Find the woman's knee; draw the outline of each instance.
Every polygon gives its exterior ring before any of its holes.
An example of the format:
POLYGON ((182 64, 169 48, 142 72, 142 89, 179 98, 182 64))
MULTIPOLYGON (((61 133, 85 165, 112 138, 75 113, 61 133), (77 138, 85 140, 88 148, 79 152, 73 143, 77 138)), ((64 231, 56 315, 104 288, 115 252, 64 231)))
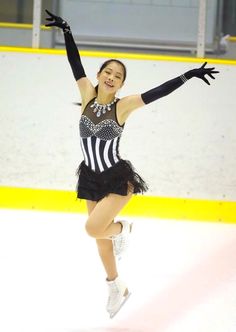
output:
POLYGON ((90 219, 89 217, 87 221, 86 220, 85 228, 88 235, 92 237, 97 237, 95 236, 96 234, 96 230, 93 224, 90 219))
POLYGON ((99 224, 98 222, 91 217, 90 216, 87 220, 86 225, 85 223, 85 228, 88 235, 94 238, 100 238, 104 231, 104 229, 100 229, 102 228, 98 226, 99 224))

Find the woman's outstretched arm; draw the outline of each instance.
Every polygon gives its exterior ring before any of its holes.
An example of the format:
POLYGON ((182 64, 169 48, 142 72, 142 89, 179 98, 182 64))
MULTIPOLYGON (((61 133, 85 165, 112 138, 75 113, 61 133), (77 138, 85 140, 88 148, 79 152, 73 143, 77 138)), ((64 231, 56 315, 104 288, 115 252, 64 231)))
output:
POLYGON ((122 124, 128 117, 131 112, 143 106, 159 99, 169 94, 181 86, 191 78, 196 77, 202 79, 206 84, 210 85, 209 80, 204 76, 208 75, 210 78, 214 79, 216 78, 212 75, 220 72, 213 70, 216 68, 205 68, 207 61, 199 68, 190 70, 180 76, 170 80, 158 86, 139 95, 135 95, 122 98, 119 102, 119 117, 122 124))
POLYGON ((53 14, 47 10, 46 11, 49 16, 46 20, 52 22, 45 25, 51 27, 55 26, 63 30, 67 56, 69 62, 75 79, 79 87, 82 99, 86 101, 88 99, 94 95, 95 91, 94 87, 90 81, 86 76, 84 68, 82 64, 80 55, 77 47, 74 40, 70 27, 67 22, 60 17, 53 14))
POLYGON ((216 78, 212 75, 220 72, 213 70, 216 68, 205 68, 207 62, 206 62, 199 68, 191 70, 180 76, 168 81, 161 85, 144 93, 140 94, 142 99, 145 104, 148 104, 152 102, 169 94, 181 86, 190 79, 194 77, 196 77, 202 79, 206 84, 211 85, 205 76, 205 75, 209 75, 212 79, 216 78))

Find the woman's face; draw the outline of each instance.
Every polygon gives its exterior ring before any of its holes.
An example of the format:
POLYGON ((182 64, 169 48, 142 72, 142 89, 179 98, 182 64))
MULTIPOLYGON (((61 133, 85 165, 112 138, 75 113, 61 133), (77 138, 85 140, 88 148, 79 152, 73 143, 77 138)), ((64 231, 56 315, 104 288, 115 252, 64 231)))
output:
POLYGON ((123 85, 124 76, 124 72, 123 68, 120 64, 115 62, 111 62, 99 73, 97 75, 98 83, 100 88, 110 94, 115 94, 123 85))

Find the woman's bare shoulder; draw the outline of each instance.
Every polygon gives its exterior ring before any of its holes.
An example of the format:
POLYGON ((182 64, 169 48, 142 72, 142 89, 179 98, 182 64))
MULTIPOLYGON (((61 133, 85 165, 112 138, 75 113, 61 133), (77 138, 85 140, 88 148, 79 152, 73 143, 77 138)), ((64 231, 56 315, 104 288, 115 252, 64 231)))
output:
POLYGON ((145 104, 142 99, 140 94, 136 94, 138 95, 132 95, 121 98, 117 103, 117 115, 119 122, 120 123, 124 123, 130 114, 135 110, 139 108, 144 106, 145 104))
POLYGON ((82 103, 85 104, 94 97, 96 96, 96 92, 95 88, 88 78, 87 77, 83 77, 77 81, 77 83, 80 93, 82 99, 82 103))
POLYGON ((83 113, 90 102, 94 99, 95 99, 96 95, 95 93, 95 95, 91 95, 87 100, 82 101, 81 109, 81 113, 83 113))

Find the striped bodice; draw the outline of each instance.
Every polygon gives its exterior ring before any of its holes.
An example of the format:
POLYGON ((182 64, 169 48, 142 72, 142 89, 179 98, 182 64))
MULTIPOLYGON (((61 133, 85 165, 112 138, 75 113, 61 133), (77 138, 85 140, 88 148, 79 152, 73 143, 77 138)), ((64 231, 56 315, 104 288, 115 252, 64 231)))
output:
POLYGON ((114 104, 111 110, 105 114, 101 115, 98 119, 91 108, 92 100, 86 107, 81 117, 80 122, 80 141, 85 163, 89 168, 98 173, 100 173, 106 170, 116 164, 120 160, 119 151, 119 144, 121 135, 123 131, 123 126, 118 125, 116 114, 116 104, 114 104))

